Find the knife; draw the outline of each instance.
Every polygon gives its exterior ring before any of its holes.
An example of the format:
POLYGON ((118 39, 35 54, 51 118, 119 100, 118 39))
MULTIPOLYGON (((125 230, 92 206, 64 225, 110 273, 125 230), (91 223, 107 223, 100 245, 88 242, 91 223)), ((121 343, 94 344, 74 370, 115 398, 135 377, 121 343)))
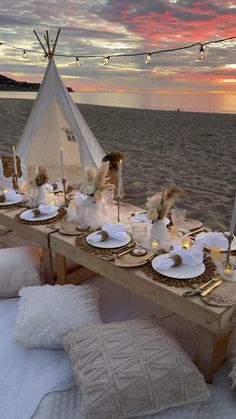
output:
POLYGON ((223 279, 220 279, 211 286, 205 290, 202 291, 200 295, 204 297, 206 296, 212 291, 223 283, 223 279))

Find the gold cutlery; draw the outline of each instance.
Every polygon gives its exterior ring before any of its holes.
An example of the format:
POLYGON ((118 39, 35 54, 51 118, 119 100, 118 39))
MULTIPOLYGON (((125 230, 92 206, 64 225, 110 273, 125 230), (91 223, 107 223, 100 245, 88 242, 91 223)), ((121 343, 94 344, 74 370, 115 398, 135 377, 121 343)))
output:
POLYGON ((222 284, 223 283, 223 279, 220 279, 211 286, 205 290, 204 289, 201 293, 201 296, 204 297, 206 296, 216 288, 222 284))
POLYGON ((207 291, 210 287, 208 288, 209 285, 215 285, 215 283, 217 283, 222 279, 218 276, 216 276, 212 278, 212 279, 200 286, 196 286, 196 288, 195 289, 184 292, 183 297, 186 297, 198 295, 202 295, 202 292, 207 291), (206 287, 206 291, 205 289, 206 287))
POLYGON ((108 254, 107 256, 105 255, 100 256, 100 258, 105 260, 112 261, 113 261, 118 258, 124 255, 129 253, 133 250, 134 246, 133 244, 133 246, 127 249, 120 253, 116 253, 110 256, 108 254))

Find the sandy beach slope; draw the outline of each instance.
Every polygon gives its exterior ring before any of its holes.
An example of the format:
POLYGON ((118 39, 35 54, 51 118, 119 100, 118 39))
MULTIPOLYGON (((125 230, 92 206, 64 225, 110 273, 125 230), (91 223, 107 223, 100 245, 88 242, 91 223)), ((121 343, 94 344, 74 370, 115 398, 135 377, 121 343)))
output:
MULTIPOLYGON (((181 206, 186 207, 188 218, 199 218, 211 227, 229 227, 236 185, 236 115, 143 110, 79 104, 79 108, 104 150, 122 150, 127 157, 124 167, 124 174, 126 195, 125 200, 143 206, 147 197, 156 192, 164 185, 174 183, 184 188, 187 195, 182 199, 181 206)), ((0 154, 6 154, 11 151, 11 146, 17 143, 21 134, 33 104, 32 100, 10 99, 0 99, 0 154)))

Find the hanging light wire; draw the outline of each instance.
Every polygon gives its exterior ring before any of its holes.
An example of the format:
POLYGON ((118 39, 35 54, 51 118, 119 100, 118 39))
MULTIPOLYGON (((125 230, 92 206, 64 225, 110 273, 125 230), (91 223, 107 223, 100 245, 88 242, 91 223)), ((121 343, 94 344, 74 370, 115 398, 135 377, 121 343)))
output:
MULTIPOLYGON (((159 50, 155 50, 150 52, 144 51, 146 52, 128 53, 116 54, 112 54, 108 56, 102 55, 88 55, 80 54, 82 55, 74 54, 64 54, 54 53, 53 55, 56 57, 74 58, 76 60, 81 58, 86 59, 96 58, 107 61, 104 65, 108 63, 111 57, 112 58, 133 57, 144 56, 146 57, 145 62, 150 62, 153 55, 178 51, 183 50, 190 49, 196 46, 200 46, 200 49, 207 45, 214 44, 236 39, 236 35, 231 37, 229 37, 211 41, 203 42, 197 42, 187 45, 174 48, 165 49, 159 50)), ((42 52, 37 50, 24 48, 15 46, 4 42, 0 42, 0 46, 1 45, 18 50, 25 51, 25 53, 33 53, 42 54, 42 52)))

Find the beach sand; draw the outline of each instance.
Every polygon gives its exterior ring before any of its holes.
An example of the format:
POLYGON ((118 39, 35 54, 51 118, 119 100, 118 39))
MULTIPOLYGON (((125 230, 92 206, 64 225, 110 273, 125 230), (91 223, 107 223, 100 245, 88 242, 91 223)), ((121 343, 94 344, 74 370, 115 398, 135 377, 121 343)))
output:
MULTIPOLYGON (((179 205, 187 209, 187 218, 196 218, 201 220, 210 227, 229 228, 236 186, 236 166, 235 162, 236 144, 235 138, 236 132, 236 115, 166 111, 144 110, 79 104, 79 109, 104 150, 119 150, 125 153, 126 159, 124 166, 125 200, 134 204, 144 206, 147 197, 159 191, 162 186, 175 183, 186 191, 186 195, 181 200, 179 205)), ((32 100, 10 99, 0 99, 0 154, 8 154, 11 150, 11 146, 17 143, 22 132, 33 104, 32 100)))

